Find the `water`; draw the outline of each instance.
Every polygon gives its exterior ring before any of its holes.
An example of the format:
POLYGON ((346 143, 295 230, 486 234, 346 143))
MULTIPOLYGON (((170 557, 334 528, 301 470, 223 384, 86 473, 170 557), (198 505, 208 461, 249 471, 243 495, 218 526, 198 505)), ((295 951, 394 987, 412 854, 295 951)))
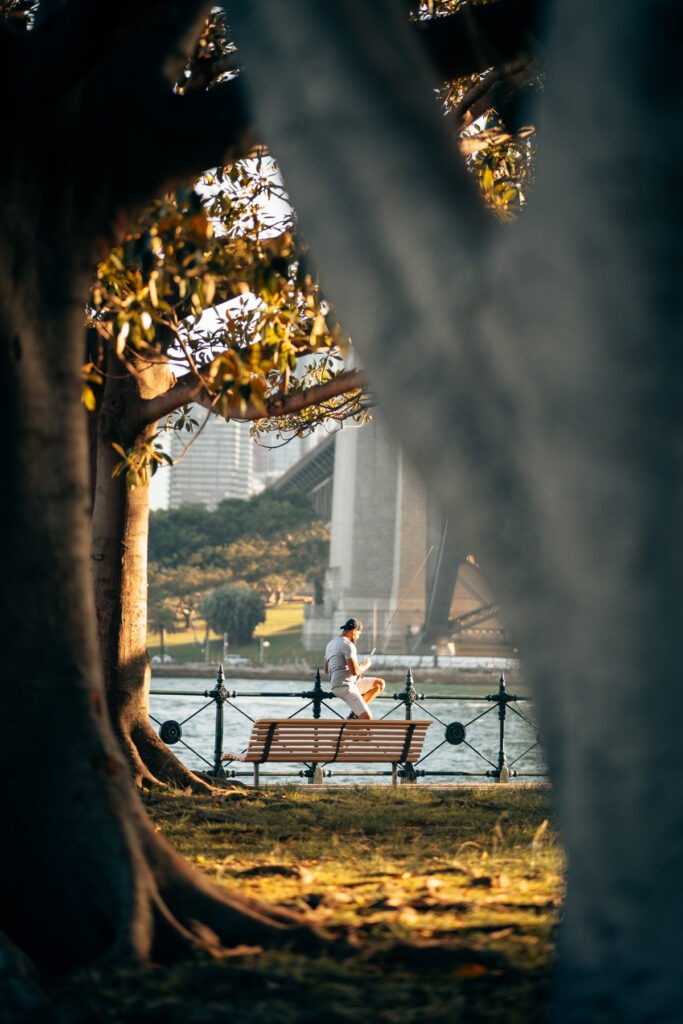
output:
MULTIPOLYGON (((440 684, 424 689, 425 700, 414 705, 412 718, 432 721, 417 770, 427 772, 424 782, 489 781, 485 773, 498 767, 500 728, 498 705, 482 698, 497 687, 483 689, 480 697, 471 692, 460 694, 463 689, 440 684), (465 726, 465 741, 457 745, 447 742, 445 736, 447 726, 457 721, 465 726)), ((177 722, 183 735, 171 748, 187 767, 206 771, 212 769, 216 739, 216 703, 204 693, 214 690, 214 680, 187 677, 153 680, 149 711, 157 733, 163 722, 177 722)), ((223 705, 223 752, 241 752, 246 748, 253 720, 260 718, 313 717, 313 706, 309 698, 289 696, 311 691, 313 686, 305 681, 265 680, 231 678, 225 685, 232 695, 223 705)), ((532 701, 523 700, 508 705, 505 720, 504 746, 508 765, 520 781, 534 781, 545 777, 545 759, 537 735, 532 701)), ((388 765, 329 765, 337 783, 382 782, 391 774, 388 765)), ((278 765, 263 767, 264 781, 298 781, 302 765, 278 765)), ((378 718, 405 718, 404 704, 383 696, 373 703, 373 714, 378 718)), ((330 699, 322 707, 321 718, 346 717, 348 709, 340 700, 330 699)), ((225 767, 235 769, 245 781, 252 777, 252 765, 234 763, 225 767)), ((392 695, 403 690, 403 685, 389 683, 386 692, 392 695)))

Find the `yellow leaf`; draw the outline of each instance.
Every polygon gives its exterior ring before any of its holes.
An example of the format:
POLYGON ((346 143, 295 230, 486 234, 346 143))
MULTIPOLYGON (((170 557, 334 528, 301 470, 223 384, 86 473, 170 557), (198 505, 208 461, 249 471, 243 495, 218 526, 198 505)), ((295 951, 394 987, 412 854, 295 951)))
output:
POLYGON ((88 411, 93 412, 96 407, 96 399, 94 393, 91 388, 86 385, 82 386, 82 401, 88 411))
POLYGON ((536 848, 544 837, 547 831, 549 823, 548 819, 544 819, 537 829, 534 835, 531 846, 536 848))
POLYGON ((517 190, 511 186, 507 186, 501 193, 499 197, 502 202, 507 203, 514 202, 517 198, 517 190))
POLYGON ((130 323, 125 320, 117 336, 116 343, 116 350, 117 354, 122 354, 126 341, 130 332, 130 323))
POLYGON ((205 306, 211 306, 215 295, 216 286, 215 285, 215 280, 211 275, 206 275, 203 280, 203 284, 204 302, 205 306))

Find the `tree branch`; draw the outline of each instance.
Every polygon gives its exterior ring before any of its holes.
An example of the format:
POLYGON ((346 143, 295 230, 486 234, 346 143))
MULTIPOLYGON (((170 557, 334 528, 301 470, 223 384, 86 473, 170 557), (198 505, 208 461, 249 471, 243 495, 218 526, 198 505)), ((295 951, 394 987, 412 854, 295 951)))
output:
POLYGON ((449 79, 480 73, 490 67, 507 62, 522 53, 531 54, 537 51, 536 30, 544 7, 543 0, 499 0, 493 3, 466 6, 450 16, 411 22, 414 31, 442 78, 449 79))
MULTIPOLYGON (((366 387, 365 372, 355 369, 343 372, 323 383, 306 388, 288 395, 278 392, 263 401, 263 406, 251 403, 244 408, 235 403, 234 411, 228 418, 243 421, 252 421, 289 415, 320 404, 331 399, 366 387)), ((210 393, 195 375, 187 374, 162 396, 141 402, 141 423, 148 425, 164 418, 189 403, 196 403, 213 411, 216 396, 210 393)))
POLYGON ((469 89, 454 109, 453 114, 460 123, 470 124, 492 107, 496 106, 498 99, 508 100, 518 90, 529 84, 538 74, 540 70, 538 62, 532 57, 524 55, 505 64, 494 67, 491 72, 469 89))
POLYGON ((311 386, 289 395, 278 393, 265 400, 266 412, 265 416, 254 407, 250 405, 246 413, 241 411, 235 414, 234 419, 255 420, 285 416, 313 407, 331 399, 363 388, 367 384, 363 370, 354 369, 340 374, 321 384, 311 386))

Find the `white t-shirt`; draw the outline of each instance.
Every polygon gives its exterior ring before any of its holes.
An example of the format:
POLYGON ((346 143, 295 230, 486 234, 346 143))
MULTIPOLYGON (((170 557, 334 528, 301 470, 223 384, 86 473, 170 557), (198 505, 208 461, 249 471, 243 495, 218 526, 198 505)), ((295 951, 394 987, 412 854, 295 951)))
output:
POLYGON ((327 662, 330 684, 332 689, 344 682, 357 678, 347 667, 346 661, 350 658, 358 659, 356 646, 348 637, 340 636, 332 639, 328 644, 325 651, 325 658, 327 662))

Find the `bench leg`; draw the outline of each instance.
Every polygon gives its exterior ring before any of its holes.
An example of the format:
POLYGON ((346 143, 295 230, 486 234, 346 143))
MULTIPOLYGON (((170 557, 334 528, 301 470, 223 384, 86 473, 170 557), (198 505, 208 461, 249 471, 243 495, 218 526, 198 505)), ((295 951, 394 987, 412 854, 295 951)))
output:
POLYGON ((257 790, 259 787, 260 778, 259 773, 259 765, 255 762, 253 767, 254 769, 254 786, 257 790))
POLYGON ((403 767, 403 778, 402 780, 404 784, 416 784, 417 778, 414 766, 411 762, 406 762, 403 767))
POLYGON ((312 776, 309 776, 309 783, 314 784, 322 784, 323 780, 323 775, 321 765, 317 763, 314 763, 312 776))

